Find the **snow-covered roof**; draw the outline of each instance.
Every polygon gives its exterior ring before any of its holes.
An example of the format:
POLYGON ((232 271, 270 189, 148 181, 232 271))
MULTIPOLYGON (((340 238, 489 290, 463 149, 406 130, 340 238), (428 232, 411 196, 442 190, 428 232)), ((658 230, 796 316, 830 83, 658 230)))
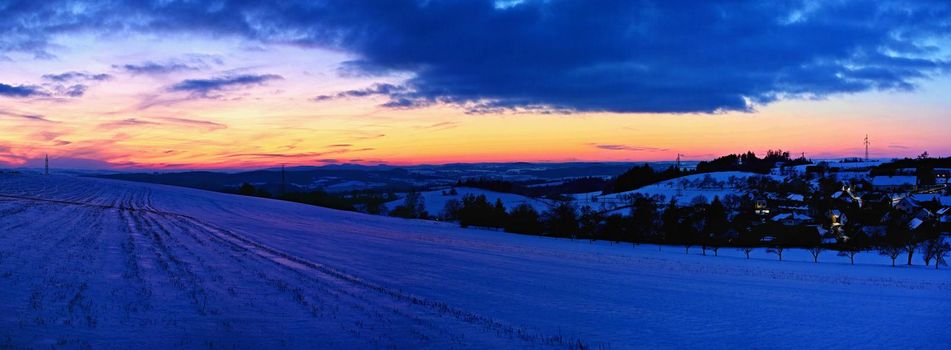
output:
POLYGON ((902 176, 874 176, 871 181, 873 186, 902 186, 909 185, 914 186, 917 182, 917 176, 900 175, 902 176))
POLYGON ((794 201, 804 201, 804 196, 800 194, 789 194, 787 197, 787 199, 794 201))
POLYGON ((790 219, 800 221, 806 221, 811 220, 811 217, 803 214, 795 213, 782 213, 774 216, 770 220, 777 221, 787 220, 790 219))
POLYGON ((936 199, 940 202, 942 206, 951 206, 951 196, 946 196, 934 194, 913 194, 911 198, 920 203, 924 203, 929 202, 936 199))
POLYGON ((917 218, 913 218, 913 219, 909 221, 908 226, 909 229, 913 230, 918 228, 923 222, 922 220, 917 218))

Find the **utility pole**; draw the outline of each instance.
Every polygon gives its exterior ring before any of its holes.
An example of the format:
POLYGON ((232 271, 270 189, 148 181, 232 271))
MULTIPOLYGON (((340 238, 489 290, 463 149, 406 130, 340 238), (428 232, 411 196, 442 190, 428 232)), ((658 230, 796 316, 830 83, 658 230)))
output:
POLYGON ((681 162, 681 157, 685 155, 679 153, 677 154, 676 163, 677 170, 678 172, 682 171, 681 162))
POLYGON ((867 163, 869 160, 869 146, 870 144, 868 134, 866 134, 866 136, 864 140, 865 150, 865 159, 867 163))
POLYGON ((45 157, 45 175, 49 175, 49 161, 48 154, 46 154, 45 157))

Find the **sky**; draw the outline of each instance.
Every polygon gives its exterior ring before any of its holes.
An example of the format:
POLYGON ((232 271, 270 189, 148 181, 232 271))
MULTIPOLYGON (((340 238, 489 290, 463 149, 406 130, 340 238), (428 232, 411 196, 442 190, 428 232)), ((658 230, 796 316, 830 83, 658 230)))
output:
POLYGON ((0 0, 0 167, 40 166, 46 153, 58 167, 96 169, 230 169, 344 163, 379 164, 534 161, 646 161, 711 158, 730 153, 780 148, 815 159, 864 155, 863 138, 869 134, 871 157, 942 156, 951 154, 951 1, 602 1, 534 0, 296 1, 24 1, 0 0))

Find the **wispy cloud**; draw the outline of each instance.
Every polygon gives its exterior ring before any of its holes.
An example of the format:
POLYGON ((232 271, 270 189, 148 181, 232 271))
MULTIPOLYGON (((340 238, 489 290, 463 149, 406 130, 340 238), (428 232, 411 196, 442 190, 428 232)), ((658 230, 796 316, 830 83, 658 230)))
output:
POLYGON ((247 74, 242 75, 232 75, 206 79, 190 79, 184 80, 170 87, 169 90, 176 92, 187 92, 197 97, 210 97, 211 93, 229 89, 251 86, 258 86, 274 80, 283 80, 282 76, 274 74, 265 74, 261 75, 247 74))
POLYGON ((103 73, 97 74, 82 72, 72 71, 58 74, 49 74, 43 75, 43 78, 50 81, 59 82, 86 81, 106 81, 113 78, 111 75, 103 73))
POLYGON ((396 95, 407 91, 405 87, 391 84, 379 83, 366 88, 342 91, 331 95, 321 95, 314 98, 314 101, 320 102, 348 98, 355 98, 375 96, 383 96, 392 97, 396 95))
POLYGON ((177 62, 159 63, 150 61, 137 64, 131 64, 113 65, 112 67, 134 74, 159 75, 182 71, 197 70, 200 68, 199 67, 177 62))
POLYGON ((359 152, 370 151, 374 150, 374 148, 363 148, 355 149, 343 148, 341 149, 333 149, 328 151, 318 152, 281 153, 270 152, 252 153, 238 153, 226 154, 223 156, 230 158, 306 158, 321 157, 334 154, 342 154, 359 152))
POLYGON ((34 121, 48 123, 56 123, 56 121, 51 120, 41 115, 31 114, 25 114, 21 113, 11 112, 0 110, 0 116, 12 117, 14 118, 26 120, 30 121, 34 121))
POLYGON ((183 118, 175 117, 152 117, 155 119, 168 123, 181 125, 185 126, 189 126, 198 127, 209 130, 225 129, 229 127, 225 124, 209 121, 183 118))
POLYGON ((591 143, 590 145, 596 148, 613 151, 622 151, 645 152, 662 152, 669 151, 669 149, 665 148, 652 147, 648 146, 640 146, 617 144, 601 144, 591 143))
POLYGON ((157 126, 187 127, 190 128, 200 128, 208 131, 212 131, 227 128, 227 125, 210 121, 173 117, 147 117, 145 118, 128 118, 99 124, 99 127, 105 129, 112 129, 130 127, 157 126))
POLYGON ((99 127, 105 129, 112 129, 128 127, 152 126, 161 125, 161 123, 145 120, 134 118, 125 119, 107 122, 99 124, 99 127))

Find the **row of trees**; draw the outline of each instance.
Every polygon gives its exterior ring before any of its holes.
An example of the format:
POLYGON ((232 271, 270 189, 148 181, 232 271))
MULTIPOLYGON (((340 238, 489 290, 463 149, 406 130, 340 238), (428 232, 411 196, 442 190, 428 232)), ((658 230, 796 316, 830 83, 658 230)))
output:
MULTIPOLYGON (((705 256, 708 252, 716 256, 721 247, 741 248, 747 255, 756 247, 765 247, 782 261, 785 248, 793 247, 808 249, 817 263, 821 253, 830 249, 850 258, 853 263, 856 255, 863 251, 876 250, 895 259, 902 253, 908 254, 909 264, 914 253, 920 250, 923 260, 929 265, 933 261, 938 265, 945 264, 945 258, 951 248, 936 235, 916 235, 909 237, 908 232, 897 229, 884 238, 873 238, 858 232, 849 232, 851 238, 846 242, 825 245, 814 227, 791 227, 763 219, 745 208, 753 207, 740 198, 731 198, 727 204, 715 197, 709 204, 699 200, 688 206, 680 206, 673 201, 658 205, 659 199, 637 195, 633 196, 629 215, 602 212, 587 206, 577 207, 570 201, 559 202, 541 213, 529 204, 520 204, 508 210, 500 200, 491 203, 484 195, 469 195, 459 200, 449 200, 437 218, 448 221, 458 221, 463 228, 471 226, 501 229, 507 232, 616 242, 672 244, 684 246, 686 253, 693 247, 699 247, 705 256)), ((391 214, 405 217, 428 218, 422 197, 411 193, 391 214)))
POLYGON ((757 157, 755 153, 749 152, 738 154, 733 154, 716 158, 710 161, 702 161, 697 164, 696 169, 699 173, 722 171, 744 171, 762 173, 767 173, 781 162, 787 165, 799 165, 812 163, 808 159, 801 157, 794 159, 791 158, 789 152, 778 150, 769 150, 766 155, 762 158, 757 157))

